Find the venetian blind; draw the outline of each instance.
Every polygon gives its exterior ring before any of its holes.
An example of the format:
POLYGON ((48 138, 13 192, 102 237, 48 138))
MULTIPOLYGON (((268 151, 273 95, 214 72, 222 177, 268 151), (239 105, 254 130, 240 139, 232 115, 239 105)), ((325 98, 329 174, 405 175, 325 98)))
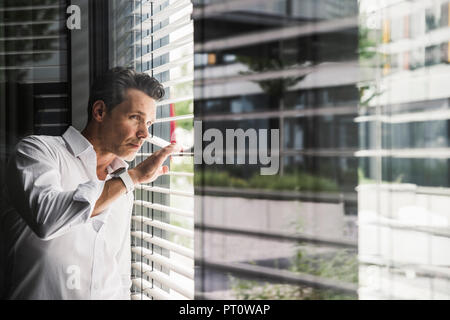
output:
MULTIPOLYGON (((112 9, 115 22, 114 34, 116 46, 114 52, 116 64, 127 63, 139 71, 149 73, 163 84, 166 93, 164 99, 157 103, 157 121, 150 127, 150 136, 137 155, 133 165, 137 165, 157 150, 174 141, 178 142, 186 149, 191 148, 193 143, 193 24, 191 19, 192 7, 190 0, 158 0, 154 1, 115 1, 112 9)), ((170 167, 170 174, 160 177, 152 183, 137 186, 132 220, 132 299, 194 299, 193 206, 193 155, 187 151, 173 156, 164 163, 170 167)))

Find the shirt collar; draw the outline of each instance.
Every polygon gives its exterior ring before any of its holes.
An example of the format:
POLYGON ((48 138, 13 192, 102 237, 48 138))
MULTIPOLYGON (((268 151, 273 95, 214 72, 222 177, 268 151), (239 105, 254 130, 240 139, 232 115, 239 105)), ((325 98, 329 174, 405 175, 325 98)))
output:
MULTIPOLYGON (((68 145, 71 151, 75 157, 78 157, 89 150, 95 151, 91 143, 76 129, 72 126, 69 127, 62 136, 68 145)), ((109 173, 113 172, 121 168, 125 168, 128 169, 128 163, 121 159, 116 157, 107 168, 108 172, 109 173)))
POLYGON ((69 126, 69 127, 62 136, 67 143, 74 156, 77 157, 88 150, 93 148, 92 144, 81 134, 78 130, 71 126, 69 126))
POLYGON ((116 157, 107 168, 109 174, 116 171, 121 168, 123 168, 128 169, 129 165, 123 160, 117 157, 116 157))

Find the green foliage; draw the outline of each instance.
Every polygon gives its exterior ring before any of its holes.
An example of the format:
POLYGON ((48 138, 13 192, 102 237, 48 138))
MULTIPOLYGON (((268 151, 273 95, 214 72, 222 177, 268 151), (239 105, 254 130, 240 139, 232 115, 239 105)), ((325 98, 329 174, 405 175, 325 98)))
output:
MULTIPOLYGON (((243 75, 248 75, 259 74, 263 72, 286 70, 292 68, 293 62, 283 58, 270 58, 238 56, 237 60, 242 63, 248 66, 250 71, 240 72, 243 75)), ((305 77, 304 75, 297 77, 284 77, 267 80, 252 81, 259 85, 264 92, 271 96, 282 97, 285 90, 290 87, 295 85, 305 77)))
POLYGON ((373 92, 369 95, 366 94, 366 92, 371 92, 369 91, 375 89, 368 85, 364 85, 366 86, 360 86, 359 90, 360 98, 360 102, 359 106, 362 107, 368 107, 371 101, 382 94, 384 92, 382 91, 375 91, 373 92))
MULTIPOLYGON (((183 101, 175 103, 175 108, 174 108, 176 117, 177 116, 182 115, 192 114, 193 112, 193 101, 191 100, 186 100, 188 101, 183 101)), ((176 122, 177 127, 180 127, 186 130, 192 130, 193 128, 193 121, 191 120, 180 120, 176 122)))
POLYGON ((360 59, 371 59, 375 57, 376 53, 375 49, 376 45, 376 41, 373 39, 371 39, 370 32, 369 28, 364 28, 360 26, 359 31, 359 55, 360 59))
POLYGON ((357 275, 358 267, 358 262, 356 258, 356 254, 341 249, 331 256, 309 256, 299 249, 293 260, 293 264, 291 271, 311 274, 317 276, 328 278, 341 281, 353 283, 357 283, 358 279, 357 275))
POLYGON ((241 188, 246 189, 250 188, 254 189, 275 190, 302 191, 321 191, 336 192, 338 191, 338 187, 334 181, 326 178, 312 175, 302 172, 294 172, 288 175, 264 176, 255 173, 250 179, 245 179, 233 176, 228 172, 225 171, 217 172, 207 170, 195 174, 195 185, 200 186, 204 185, 209 186, 241 188))
POLYGON ((207 186, 217 186, 236 187, 247 188, 248 186, 247 182, 240 178, 230 176, 228 172, 217 172, 209 171, 205 170, 204 172, 200 172, 195 175, 194 180, 194 184, 198 186, 204 185, 207 186))
MULTIPOLYGON (((334 290, 312 288, 307 286, 301 285, 275 284, 267 282, 261 282, 250 280, 239 279, 230 275, 231 288, 237 300, 238 299, 253 300, 265 299, 312 300, 344 300, 357 299, 356 295, 340 293, 334 290)), ((299 248, 297 252, 289 271, 296 272, 353 283, 358 283, 358 263, 356 253, 345 250, 341 250, 328 257, 324 256, 309 256, 299 248)))
MULTIPOLYGON (((185 163, 187 162, 179 163, 174 163, 172 162, 170 166, 170 170, 176 172, 193 172, 193 163, 185 163)), ((189 184, 193 184, 194 183, 194 179, 191 177, 185 177, 171 176, 170 179, 171 179, 171 183, 175 183, 175 180, 180 179, 187 179, 187 180, 189 184)))
POLYGON ((364 173, 362 168, 358 168, 358 183, 359 185, 366 184, 375 184, 376 182, 376 180, 366 177, 364 173))
POLYGON ((243 300, 300 300, 302 297, 302 292, 300 287, 296 286, 287 285, 281 284, 275 284, 265 283, 261 285, 258 281, 248 280, 244 280, 240 279, 230 276, 231 286, 234 293, 236 299, 243 300))

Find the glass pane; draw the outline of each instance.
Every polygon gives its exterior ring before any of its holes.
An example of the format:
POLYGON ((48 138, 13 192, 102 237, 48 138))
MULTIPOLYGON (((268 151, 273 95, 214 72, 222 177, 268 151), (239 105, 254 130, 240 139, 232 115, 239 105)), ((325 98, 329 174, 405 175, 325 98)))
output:
POLYGON ((216 129, 224 141, 218 153, 221 160, 197 165, 195 178, 198 203, 197 212, 196 249, 200 271, 195 291, 199 297, 251 299, 356 299, 358 274, 357 253, 357 206, 358 162, 354 155, 358 148, 358 125, 354 120, 358 112, 359 94, 358 85, 358 1, 229 1, 215 13, 212 2, 196 1, 198 13, 194 30, 196 42, 195 60, 196 80, 194 107, 197 121, 201 121, 203 139, 203 159, 213 144, 204 136, 216 129), (236 147, 236 153, 227 164, 223 155, 230 152, 228 130, 237 133, 239 129, 248 134, 244 149, 236 147), (264 175, 260 152, 266 146, 272 152, 275 175, 264 175), (307 285, 301 275, 306 273, 317 277, 317 286, 307 285), (254 266, 263 267, 272 277, 262 276, 254 266), (257 137, 256 149, 250 146, 252 131, 257 137), (281 275, 287 271, 295 281, 287 281, 281 275), (270 139, 275 130, 279 130, 279 141, 270 139), (245 155, 244 163, 238 163, 239 151, 245 155), (337 284, 332 288, 325 284, 330 279, 337 284), (275 157, 279 160, 278 169, 274 163, 275 157))
POLYGON ((0 2, 0 162, 1 172, 0 181, 4 181, 3 176, 7 159, 17 142, 25 136, 33 134, 58 135, 62 134, 71 122, 71 112, 69 100, 68 76, 68 56, 67 51, 68 43, 67 30, 65 26, 66 12, 65 1, 54 0, 36 1, 30 7, 30 1, 14 1, 6 0, 0 2))
POLYGON ((450 237, 448 206, 450 146, 448 90, 449 64, 449 1, 292 0, 228 1, 223 6, 217 1, 194 1, 195 58, 194 109, 201 131, 195 133, 197 143, 202 143, 202 154, 195 168, 196 214, 196 250, 199 269, 195 293, 201 298, 275 299, 449 299, 450 237), (271 151, 275 174, 265 176, 262 149, 271 151), (279 148, 271 140, 271 133, 279 129, 279 148), (301 276, 305 273, 316 277, 313 287, 301 276), (261 267, 269 276, 261 275, 261 267))

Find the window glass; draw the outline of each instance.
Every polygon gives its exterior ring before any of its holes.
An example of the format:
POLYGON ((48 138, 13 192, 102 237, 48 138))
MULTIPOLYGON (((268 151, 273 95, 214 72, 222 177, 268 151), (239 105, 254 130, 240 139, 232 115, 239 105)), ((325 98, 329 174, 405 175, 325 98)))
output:
MULTIPOLYGON (((199 49, 195 53, 196 84, 194 106, 197 121, 202 121, 202 133, 218 131, 224 140, 218 154, 219 158, 231 150, 236 151, 230 159, 232 163, 205 163, 196 165, 195 186, 203 205, 197 209, 197 234, 203 240, 196 248, 201 264, 200 276, 196 282, 196 295, 209 298, 285 299, 310 299, 357 298, 357 207, 358 161, 354 154, 358 149, 358 125, 354 120, 358 113, 359 93, 357 84, 358 74, 358 1, 228 1, 219 14, 208 14, 209 2, 197 1, 199 13, 194 30, 199 49), (252 156, 265 148, 250 146, 250 138, 246 138, 247 148, 242 149, 227 147, 228 140, 226 134, 231 131, 235 133, 262 134, 267 138, 269 152, 278 153, 279 165, 274 175, 261 175, 262 163, 251 163, 252 156), (320 277, 316 288, 306 285, 282 283, 281 271, 297 274, 306 273, 320 277), (242 271, 255 265, 264 268, 274 276, 268 281, 254 269, 252 278, 242 271), (322 284, 331 279, 350 285, 350 291, 333 290, 322 284), (271 139, 274 130, 279 130, 279 150, 271 139), (245 155, 245 163, 238 163, 239 152, 245 155), (329 266, 333 271, 329 273, 322 271, 329 266), (235 271, 223 272, 228 266, 235 271), (331 242, 324 241, 326 237, 334 238, 331 242), (208 208, 214 208, 213 215, 208 208)), ((203 150, 209 151, 209 141, 203 141, 203 150)))
POLYGON ((59 135, 63 133, 71 121, 68 84, 68 34, 65 26, 66 12, 65 2, 56 0, 34 1, 31 7, 29 1, 14 1, 6 0, 0 2, 0 154, 1 174, 0 181, 4 181, 3 174, 7 160, 12 150, 18 141, 27 135, 36 134, 59 135))
MULTIPOLYGON (((449 299, 449 280, 444 274, 450 265, 448 228, 450 216, 445 208, 449 205, 449 94, 446 84, 450 80, 448 35, 448 1, 421 1, 323 0, 279 1, 250 1, 226 1, 226 6, 219 6, 213 1, 195 1, 195 74, 194 103, 196 119, 202 122, 202 133, 215 132, 224 139, 216 154, 219 159, 230 150, 225 147, 226 131, 246 133, 245 163, 237 163, 238 156, 234 153, 230 163, 213 162, 196 165, 195 186, 201 208, 197 207, 197 235, 203 241, 196 245, 200 267, 195 294, 202 298, 278 299, 449 299), (261 175, 262 163, 250 163, 253 153, 249 142, 253 131, 266 133, 279 129, 279 168, 274 175, 261 175), (294 275, 307 273, 318 277, 314 286, 304 283, 291 283, 282 278, 281 271, 294 275), (325 283, 333 279, 347 286, 330 289, 325 283), (271 277, 261 275, 260 268, 271 277)), ((212 139, 202 141, 202 150, 210 151, 212 139)))

